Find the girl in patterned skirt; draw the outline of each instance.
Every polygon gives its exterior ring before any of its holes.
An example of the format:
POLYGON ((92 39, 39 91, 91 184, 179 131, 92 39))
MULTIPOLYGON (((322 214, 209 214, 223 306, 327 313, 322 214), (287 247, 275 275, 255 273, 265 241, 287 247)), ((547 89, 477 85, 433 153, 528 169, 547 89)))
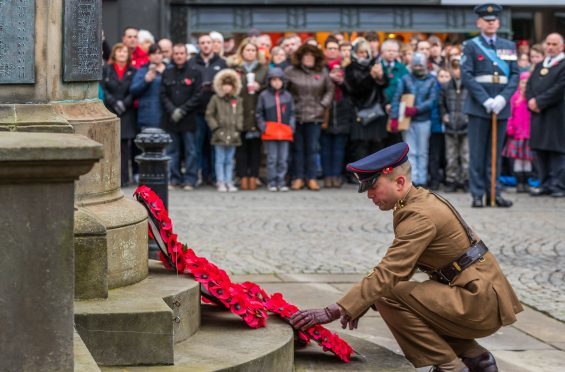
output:
POLYGON ((517 179, 517 192, 520 193, 528 192, 528 176, 532 169, 532 153, 529 146, 530 130, 530 113, 527 106, 527 100, 525 96, 526 86, 529 76, 529 72, 522 72, 520 75, 520 81, 518 89, 511 98, 510 102, 511 106, 511 115, 508 120, 507 129, 507 137, 506 144, 503 150, 502 155, 514 160, 513 170, 517 179))

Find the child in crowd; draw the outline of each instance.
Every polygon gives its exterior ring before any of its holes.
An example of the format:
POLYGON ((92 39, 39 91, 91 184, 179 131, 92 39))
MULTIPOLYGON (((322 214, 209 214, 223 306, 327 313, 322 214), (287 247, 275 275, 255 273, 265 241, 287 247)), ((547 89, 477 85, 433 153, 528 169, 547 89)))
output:
POLYGON ((217 73, 214 79, 213 84, 215 94, 210 101, 206 110, 206 120, 212 132, 212 136, 211 143, 214 147, 215 153, 215 167, 217 182, 217 190, 220 192, 234 192, 238 189, 234 186, 233 179, 233 172, 234 158, 236 147, 241 145, 240 133, 243 128, 243 106, 241 98, 238 97, 241 87, 241 82, 237 73, 231 69, 226 69, 217 73))
MULTIPOLYGON (((445 130, 440 113, 439 100, 432 106, 431 119, 431 133, 429 141, 429 163, 428 168, 430 181, 428 186, 430 190, 437 191, 439 188, 445 177, 445 166, 446 162, 445 155, 445 130)), ((436 88, 439 96, 442 84, 448 83, 451 79, 449 71, 444 68, 437 68, 437 83, 436 88)))
POLYGON ((511 115, 508 120, 507 129, 507 140, 502 155, 509 158, 514 159, 513 171, 517 179, 517 185, 516 192, 521 193, 528 192, 528 176, 532 169, 532 155, 529 144, 530 132, 530 116, 525 95, 526 87, 530 72, 522 72, 520 75, 520 81, 518 89, 510 99, 511 111, 511 115))
POLYGON ((285 180, 288 164, 289 144, 293 139, 293 135, 295 127, 295 116, 292 96, 284 87, 284 73, 279 67, 274 67, 269 72, 267 77, 269 84, 269 88, 263 91, 259 96, 256 111, 256 117, 259 128, 262 133, 262 137, 267 155, 268 191, 288 191, 285 180))
POLYGON ((440 110, 442 121, 445 126, 445 135, 446 157, 447 164, 446 169, 446 192, 455 192, 458 188, 462 188, 466 192, 468 185, 469 149, 467 135, 468 117, 463 111, 463 106, 467 97, 468 91, 462 83, 461 76, 460 61, 457 57, 451 60, 450 66, 451 80, 443 83, 440 95, 440 110))

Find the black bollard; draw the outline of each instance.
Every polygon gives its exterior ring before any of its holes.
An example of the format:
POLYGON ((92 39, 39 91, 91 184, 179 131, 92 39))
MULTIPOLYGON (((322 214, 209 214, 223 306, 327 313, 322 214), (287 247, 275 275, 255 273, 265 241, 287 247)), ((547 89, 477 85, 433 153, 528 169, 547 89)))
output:
MULTIPOLYGON (((142 154, 135 157, 135 161, 139 164, 139 185, 144 185, 151 188, 162 200, 166 208, 168 208, 168 164, 170 157, 164 154, 164 150, 172 141, 171 136, 159 128, 144 128, 141 133, 137 135, 134 141, 137 147, 142 150, 142 154)), ((151 240, 149 243, 149 258, 158 259, 159 250, 155 242, 151 240)))

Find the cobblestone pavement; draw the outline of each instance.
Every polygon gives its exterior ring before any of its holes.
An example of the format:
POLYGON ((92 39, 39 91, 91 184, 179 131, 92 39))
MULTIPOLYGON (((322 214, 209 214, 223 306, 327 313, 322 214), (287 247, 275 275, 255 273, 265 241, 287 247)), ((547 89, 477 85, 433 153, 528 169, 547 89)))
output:
MULTIPOLYGON (((221 194, 210 187, 191 192, 175 191, 170 192, 170 214, 180 241, 187 243, 197 252, 234 274, 288 274, 292 273, 339 274, 365 274, 380 261, 393 237, 391 212, 381 212, 350 184, 342 189, 314 192, 306 191, 283 193, 271 193, 264 190, 221 194)), ((506 195, 516 203, 511 209, 471 209, 469 196, 461 193, 445 195, 459 210, 468 223, 475 229, 496 256, 523 303, 565 322, 565 273, 562 268, 565 264, 565 199, 533 198, 508 191, 506 195)))

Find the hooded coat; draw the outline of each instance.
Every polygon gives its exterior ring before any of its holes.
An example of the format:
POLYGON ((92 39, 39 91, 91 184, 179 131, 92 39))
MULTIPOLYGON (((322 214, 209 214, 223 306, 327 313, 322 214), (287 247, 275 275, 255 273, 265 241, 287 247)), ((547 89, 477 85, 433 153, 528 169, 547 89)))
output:
MULTIPOLYGON (((266 121, 278 122, 278 116, 277 112, 280 112, 281 118, 281 122, 290 126, 294 132, 296 119, 295 118, 294 105, 292 95, 287 91, 284 86, 278 91, 276 91, 270 86, 259 95, 256 112, 257 123, 261 132, 266 130, 266 121), (278 95, 279 106, 277 111, 277 94, 278 95)), ((267 79, 270 83, 270 79, 277 77, 284 81, 285 79, 284 72, 279 68, 273 68, 269 73, 267 79)))
POLYGON ((240 133, 243 129, 243 106, 242 99, 238 97, 241 90, 241 81, 237 73, 231 69, 224 69, 217 73, 213 81, 213 88, 215 93, 208 104, 206 111, 206 120, 212 132, 211 144, 216 145, 237 146, 241 145, 240 133), (229 96, 225 95, 222 89, 222 85, 229 80, 234 87, 233 92, 229 96))
POLYGON ((294 98, 297 123, 317 122, 321 123, 325 120, 326 110, 331 108, 334 94, 334 85, 324 64, 324 58, 322 52, 316 47, 306 44, 298 49, 292 59, 292 65, 285 70, 288 82, 287 87, 294 98), (315 64, 313 68, 307 68, 303 66, 301 62, 302 58, 307 53, 313 54, 315 60, 315 64))

